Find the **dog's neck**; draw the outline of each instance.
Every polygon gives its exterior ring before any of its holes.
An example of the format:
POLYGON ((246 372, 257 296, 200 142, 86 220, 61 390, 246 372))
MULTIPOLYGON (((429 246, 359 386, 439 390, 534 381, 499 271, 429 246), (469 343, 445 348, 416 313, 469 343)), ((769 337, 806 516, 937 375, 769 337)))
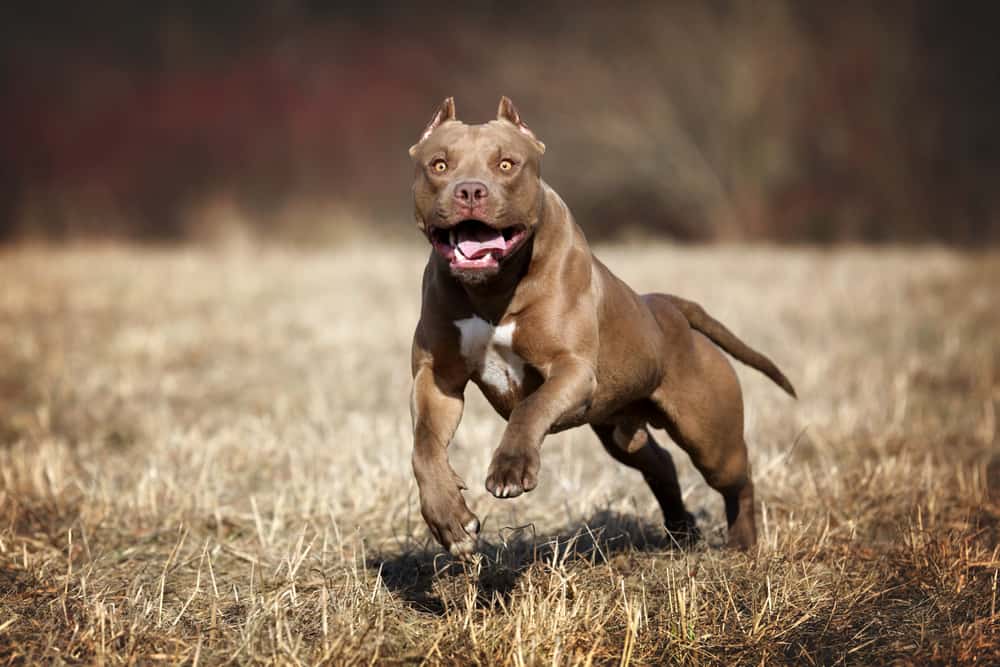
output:
POLYGON ((497 325, 508 311, 518 286, 530 268, 534 251, 535 233, 513 255, 509 257, 501 271, 489 280, 478 284, 459 282, 475 314, 481 318, 497 325))

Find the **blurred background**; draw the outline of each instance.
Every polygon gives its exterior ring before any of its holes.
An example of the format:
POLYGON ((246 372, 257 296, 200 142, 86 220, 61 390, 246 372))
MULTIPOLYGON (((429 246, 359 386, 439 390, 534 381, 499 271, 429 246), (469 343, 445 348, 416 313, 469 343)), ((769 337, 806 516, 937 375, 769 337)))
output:
POLYGON ((98 3, 5 3, 0 12, 0 241, 112 239, 207 242, 243 238, 316 243, 358 234, 413 234, 409 193, 412 168, 406 153, 443 97, 455 95, 460 118, 474 123, 492 118, 500 94, 511 95, 527 122, 548 146, 543 175, 561 193, 593 240, 652 235, 692 241, 761 239, 788 242, 940 242, 969 245, 1000 241, 1000 49, 988 5, 921 1, 816 3, 773 0, 769 2, 535 3, 512 0, 455 4, 342 2, 142 3, 112 0, 98 3))

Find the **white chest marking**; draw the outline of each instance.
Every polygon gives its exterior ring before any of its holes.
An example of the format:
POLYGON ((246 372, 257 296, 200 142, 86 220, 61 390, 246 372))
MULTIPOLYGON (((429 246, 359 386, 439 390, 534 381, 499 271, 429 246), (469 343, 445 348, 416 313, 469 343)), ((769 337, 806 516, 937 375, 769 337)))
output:
POLYGON ((524 377, 524 362, 512 349, 513 336, 516 325, 514 321, 495 327, 483 319, 474 316, 469 318, 455 321, 455 326, 460 330, 460 351, 469 368, 478 374, 480 379, 501 393, 506 393, 522 385, 524 377))

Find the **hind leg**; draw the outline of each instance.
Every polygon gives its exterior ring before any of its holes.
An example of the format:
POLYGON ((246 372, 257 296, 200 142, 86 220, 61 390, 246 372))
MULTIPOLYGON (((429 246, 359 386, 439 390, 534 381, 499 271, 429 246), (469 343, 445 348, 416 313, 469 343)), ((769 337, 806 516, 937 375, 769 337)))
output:
POLYGON ((656 442, 642 423, 614 425, 591 425, 606 451, 619 462, 642 473, 644 478, 660 505, 666 529, 674 539, 681 543, 697 541, 699 534, 694 518, 684 506, 675 466, 669 453, 656 442))
POLYGON ((723 496, 728 526, 728 546, 746 550, 756 545, 756 530, 754 514, 754 492, 747 449, 743 435, 743 410, 742 395, 736 375, 728 361, 716 347, 700 333, 692 332, 690 354, 674 357, 675 364, 664 383, 650 398, 664 413, 664 427, 679 446, 686 451, 709 485, 723 496))

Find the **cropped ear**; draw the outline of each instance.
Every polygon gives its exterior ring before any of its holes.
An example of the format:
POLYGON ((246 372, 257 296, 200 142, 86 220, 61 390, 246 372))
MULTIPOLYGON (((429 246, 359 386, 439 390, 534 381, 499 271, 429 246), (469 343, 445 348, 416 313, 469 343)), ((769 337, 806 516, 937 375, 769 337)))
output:
POLYGON ((409 152, 411 157, 415 154, 416 150, 420 143, 427 139, 434 130, 446 121, 456 120, 455 104, 453 96, 444 99, 440 106, 435 112, 433 116, 421 135, 417 143, 410 147, 409 152))
POLYGON ((545 146, 528 127, 521 119, 519 113, 511 100, 507 96, 502 96, 499 103, 497 114, 497 120, 505 120, 515 125, 520 132, 528 137, 537 146, 542 154, 545 150, 545 146))

